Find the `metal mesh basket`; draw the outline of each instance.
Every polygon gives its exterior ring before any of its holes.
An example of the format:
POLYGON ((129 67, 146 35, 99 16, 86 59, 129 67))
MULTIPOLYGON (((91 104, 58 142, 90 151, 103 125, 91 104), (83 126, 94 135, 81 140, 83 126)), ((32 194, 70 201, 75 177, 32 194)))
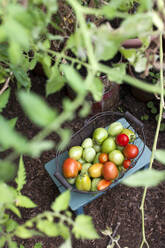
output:
MULTIPOLYGON (((56 163, 57 161, 55 176, 64 187, 75 192, 90 194, 88 193, 94 193, 102 192, 100 191, 81 191, 77 189, 74 185, 69 184, 65 178, 63 177, 62 170, 62 165, 63 161, 59 158, 61 153, 66 153, 68 157, 68 150, 73 146, 80 146, 84 139, 88 137, 92 137, 93 130, 99 127, 104 127, 104 128, 108 126, 113 122, 120 120, 123 118, 126 120, 126 125, 125 123, 124 128, 128 128, 133 130, 136 134, 136 140, 133 142, 136 144, 138 143, 139 152, 138 156, 134 159, 131 165, 134 167, 141 156, 145 148, 145 143, 144 127, 142 122, 138 120, 138 119, 128 112, 123 113, 117 112, 105 111, 107 112, 102 112, 97 114, 89 119, 90 120, 85 121, 85 125, 71 137, 71 140, 66 149, 62 151, 58 150, 56 154, 56 163)), ((126 171, 125 171, 121 173, 120 173, 118 178, 113 181, 113 183, 118 181, 120 179, 125 175, 126 171)), ((102 191, 105 191, 112 187, 112 184, 106 188, 102 191)))

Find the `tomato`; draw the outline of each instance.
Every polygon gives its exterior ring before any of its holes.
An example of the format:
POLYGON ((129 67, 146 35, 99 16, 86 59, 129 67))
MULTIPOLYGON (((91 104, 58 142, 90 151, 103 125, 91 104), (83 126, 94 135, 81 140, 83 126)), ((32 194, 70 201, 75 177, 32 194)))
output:
POLYGON ((91 187, 91 191, 97 191, 97 186, 101 179, 102 178, 94 178, 92 181, 91 187))
POLYGON ((108 154, 106 153, 101 153, 99 156, 99 161, 100 163, 104 163, 108 161, 108 154))
POLYGON ((118 150, 122 152, 124 148, 123 146, 118 146, 117 144, 116 149, 117 150, 118 150))
POLYGON ((108 133, 106 129, 104 128, 98 128, 94 130, 93 135, 93 139, 96 144, 100 144, 108 137, 108 133))
POLYGON ((127 130, 126 128, 122 130, 121 134, 126 134, 128 136, 129 140, 129 142, 133 142, 136 138, 136 136, 134 132, 132 130, 128 129, 127 130))
POLYGON ((131 164, 131 160, 127 159, 128 160, 124 160, 123 165, 123 166, 125 169, 129 168, 131 164))
POLYGON ((104 141, 102 145, 102 149, 101 149, 103 153, 108 153, 112 151, 116 148, 116 145, 114 139, 111 137, 108 138, 104 141))
POLYGON ((97 185, 97 189, 99 190, 103 190, 109 186, 112 182, 113 181, 103 179, 99 181, 97 185))
POLYGON ((99 163, 100 162, 99 159, 99 155, 102 153, 98 152, 100 153, 97 153, 94 159, 93 163, 96 164, 94 163, 99 163))
POLYGON ((103 164, 99 163, 95 163, 97 164, 93 164, 93 165, 89 167, 88 172, 90 176, 90 177, 97 178, 101 176, 102 172, 103 164))
POLYGON ((76 177, 72 178, 67 178, 68 183, 73 184, 75 183, 76 179, 76 177))
POLYGON ((116 136, 116 141, 117 145, 122 146, 126 146, 127 145, 129 141, 129 137, 125 134, 120 134, 116 136))
POLYGON ((82 165, 81 174, 81 175, 86 174, 88 174, 88 170, 91 165, 91 163, 85 163, 82 165))
POLYGON ((112 162, 106 162, 103 166, 102 173, 104 177, 105 180, 113 180, 118 177, 118 173, 119 174, 117 166, 112 162))
POLYGON ((78 160, 80 159, 82 155, 83 149, 81 146, 74 146, 70 148, 69 153, 69 157, 73 159, 78 160))
POLYGON ((88 162, 92 162, 94 159, 96 154, 95 150, 91 147, 87 148, 85 148, 83 152, 83 159, 84 159, 88 162))
POLYGON ((65 178, 72 178, 77 176, 78 172, 78 166, 77 161, 71 158, 67 158, 64 162, 62 168, 63 174, 65 178))
POLYGON ((93 147, 94 148, 96 152, 100 152, 101 150, 101 146, 97 144, 94 144, 93 147))
POLYGON ((123 127, 121 123, 119 122, 114 122, 111 124, 110 125, 108 129, 108 131, 109 135, 114 136, 115 136, 121 133, 123 129, 123 127))
POLYGON ((86 163, 87 162, 83 159, 81 157, 78 161, 82 164, 86 163))
POLYGON ((82 167, 82 164, 78 161, 77 160, 78 170, 79 171, 81 171, 82 167))
POLYGON ((75 184, 77 189, 80 190, 86 191, 90 191, 91 187, 91 180, 87 174, 83 174, 85 175, 78 175, 76 179, 76 183, 75 184))
POLYGON ((109 155, 109 160, 117 165, 121 165, 122 164, 124 160, 124 156, 122 152, 118 150, 113 150, 109 155))
POLYGON ((137 146, 133 144, 129 144, 126 146, 125 147, 123 151, 124 154, 126 158, 131 159, 135 158, 138 154, 139 152, 139 150, 137 146))
POLYGON ((84 148, 92 147, 93 146, 93 142, 91 138, 86 138, 83 142, 81 146, 84 148))

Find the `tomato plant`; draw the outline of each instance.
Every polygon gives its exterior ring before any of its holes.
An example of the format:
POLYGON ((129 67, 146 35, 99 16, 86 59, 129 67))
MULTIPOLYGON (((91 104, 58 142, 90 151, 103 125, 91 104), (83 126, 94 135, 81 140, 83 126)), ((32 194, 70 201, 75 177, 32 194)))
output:
POLYGON ((138 154, 139 152, 139 150, 137 146, 133 144, 129 144, 126 146, 125 147, 123 151, 124 154, 126 158, 130 159, 134 159, 138 154))
POLYGON ((71 158, 67 158, 64 162, 62 168, 63 174, 65 178, 72 178, 77 176, 78 172, 78 165, 77 161, 71 158))

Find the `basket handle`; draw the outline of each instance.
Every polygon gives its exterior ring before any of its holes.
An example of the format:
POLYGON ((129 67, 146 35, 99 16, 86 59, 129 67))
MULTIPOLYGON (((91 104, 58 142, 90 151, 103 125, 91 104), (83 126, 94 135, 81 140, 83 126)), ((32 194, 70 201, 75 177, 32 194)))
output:
POLYGON ((142 128, 143 128, 144 124, 134 116, 129 112, 127 112, 129 111, 125 112, 125 117, 134 122, 142 128))
POLYGON ((58 171, 57 170, 54 174, 55 176, 64 187, 70 190, 72 190, 73 187, 68 183, 58 171))

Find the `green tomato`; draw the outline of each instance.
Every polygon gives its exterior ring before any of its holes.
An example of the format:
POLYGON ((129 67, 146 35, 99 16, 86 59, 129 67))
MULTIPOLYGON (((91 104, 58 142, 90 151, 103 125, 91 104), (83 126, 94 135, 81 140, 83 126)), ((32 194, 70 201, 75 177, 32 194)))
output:
POLYGON ((82 164, 86 163, 86 161, 82 158, 81 157, 78 161, 82 164))
POLYGON ((88 170, 92 164, 90 163, 84 163, 82 166, 81 172, 82 176, 84 174, 88 174, 88 170))
POLYGON ((129 139, 129 143, 134 141, 136 139, 136 135, 135 134, 132 130, 128 129, 124 128, 126 129, 123 129, 121 133, 124 134, 126 134, 127 135, 129 139))
POLYGON ((102 152, 106 153, 110 153, 111 151, 115 150, 116 146, 114 139, 115 138, 110 137, 108 138, 104 141, 102 145, 102 150, 101 148, 102 152))
POLYGON ((106 129, 104 128, 98 128, 94 130, 93 135, 93 139, 95 143, 100 144, 108 137, 108 133, 106 129))
POLYGON ((86 191, 90 191, 91 187, 91 181, 90 177, 86 174, 82 175, 78 175, 76 179, 76 184, 75 184, 77 189, 80 190, 86 191))
POLYGON ((82 155, 83 149, 81 146, 74 146, 70 148, 69 153, 69 157, 73 159, 78 160, 80 159, 82 155))
POLYGON ((96 153, 101 151, 101 146, 97 144, 94 144, 93 147, 95 149, 96 153))
POLYGON ((97 153, 94 159, 93 164, 98 163, 100 163, 99 159, 99 155, 102 153, 100 152, 98 153, 97 153))
POLYGON ((109 160, 115 164, 117 165, 121 165, 122 164, 124 160, 124 156, 121 151, 117 150, 113 150, 110 154, 109 152, 109 160))
POLYGON ((74 184, 76 180, 76 176, 75 178, 67 178, 68 183, 70 184, 74 184))
POLYGON ((84 148, 88 148, 93 146, 93 142, 91 138, 86 138, 83 142, 81 146, 84 148))
POLYGON ((109 135, 114 136, 115 136, 121 133, 123 129, 123 127, 121 123, 119 122, 114 122, 111 124, 110 125, 108 129, 108 131, 109 135))
POLYGON ((91 187, 91 191, 98 191, 97 188, 97 186, 99 182, 101 179, 102 178, 94 178, 92 181, 91 187))
POLYGON ((83 152, 83 159, 85 159, 85 161, 89 162, 89 163, 93 161, 95 157, 96 153, 94 149, 90 147, 89 148, 85 148, 83 152))

